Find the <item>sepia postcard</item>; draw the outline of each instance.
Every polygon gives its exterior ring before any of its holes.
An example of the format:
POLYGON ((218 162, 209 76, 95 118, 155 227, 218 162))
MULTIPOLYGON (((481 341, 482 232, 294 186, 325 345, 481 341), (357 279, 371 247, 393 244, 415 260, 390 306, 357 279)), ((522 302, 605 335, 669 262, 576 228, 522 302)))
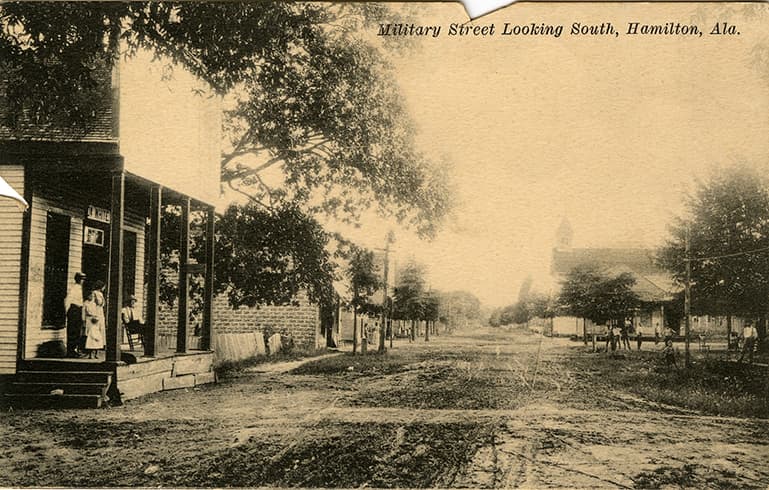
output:
POLYGON ((769 411, 769 4, 754 2, 465 2, 1 2, 0 18, 0 488, 170 487, 175 488, 768 488, 769 411))

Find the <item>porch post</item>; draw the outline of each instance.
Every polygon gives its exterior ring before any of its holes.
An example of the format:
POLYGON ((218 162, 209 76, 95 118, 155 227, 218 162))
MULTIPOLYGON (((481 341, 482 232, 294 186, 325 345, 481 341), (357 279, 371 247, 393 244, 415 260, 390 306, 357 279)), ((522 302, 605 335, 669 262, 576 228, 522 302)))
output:
POLYGON ((190 201, 190 197, 184 196, 181 201, 181 213, 179 255, 179 282, 178 293, 179 297, 178 306, 177 347, 177 353, 183 353, 187 352, 187 337, 189 310, 188 300, 189 298, 189 277, 188 273, 189 255, 189 241, 190 201))
POLYGON ((121 340, 121 324, 123 265, 123 223, 125 200, 125 174, 122 170, 112 174, 111 211, 109 261, 108 297, 107 306, 108 311, 106 321, 106 361, 119 361, 121 356, 120 348, 121 340))
POLYGON ((23 187, 23 196, 29 206, 24 213, 22 220, 22 234, 20 267, 19 298, 19 321, 17 341, 16 367, 17 371, 21 369, 21 362, 25 357, 26 336, 27 328, 27 310, 29 289, 28 285, 31 237, 31 220, 33 201, 33 184, 32 173, 29 162, 24 165, 23 187))
POLYGON ((212 312, 214 292, 214 250, 215 242, 214 238, 215 228, 215 214, 213 205, 207 208, 206 221, 206 246, 205 269, 204 299, 202 328, 201 335, 201 349, 206 350, 210 350, 212 345, 212 312))
POLYGON ((144 336, 144 347, 145 355, 153 357, 157 355, 158 335, 158 329, 157 325, 158 319, 160 264, 160 245, 162 210, 162 185, 152 185, 150 192, 150 225, 148 239, 147 287, 147 296, 146 301, 147 309, 146 326, 147 330, 144 336))

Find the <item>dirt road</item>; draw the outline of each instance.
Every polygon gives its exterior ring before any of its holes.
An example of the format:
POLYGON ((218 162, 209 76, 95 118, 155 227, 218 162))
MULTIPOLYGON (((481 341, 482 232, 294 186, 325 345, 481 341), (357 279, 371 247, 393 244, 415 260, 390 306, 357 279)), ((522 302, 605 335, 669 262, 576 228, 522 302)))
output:
MULTIPOLYGON (((477 330, 471 333, 434 337, 429 344, 400 342, 385 356, 334 356, 285 370, 245 370, 226 377, 217 385, 193 391, 166 392, 130 402, 122 407, 92 411, 38 411, 7 413, 0 415, 0 486, 297 486, 322 487, 635 488, 683 487, 700 488, 766 488, 769 483, 769 420, 715 416, 651 401, 615 386, 610 376, 597 376, 583 353, 580 346, 564 340, 546 339, 523 333, 477 330)), ((624 369, 623 359, 616 359, 616 370, 624 369)))

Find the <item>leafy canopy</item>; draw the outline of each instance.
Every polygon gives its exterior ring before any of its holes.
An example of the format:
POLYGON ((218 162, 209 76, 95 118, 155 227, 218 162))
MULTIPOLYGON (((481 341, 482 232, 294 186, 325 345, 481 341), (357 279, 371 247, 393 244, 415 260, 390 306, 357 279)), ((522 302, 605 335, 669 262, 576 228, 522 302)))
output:
POLYGON ((686 258, 685 246, 687 229, 690 235, 691 279, 692 310, 697 312, 716 314, 736 313, 748 315, 758 315, 767 311, 769 296, 769 189, 769 182, 758 171, 746 165, 737 165, 712 174, 708 180, 700 182, 694 194, 687 199, 688 217, 678 218, 671 228, 669 241, 658 252, 658 262, 673 273, 680 284, 685 282, 686 258))
POLYGON ((558 303, 573 315, 579 317, 588 319, 597 324, 601 324, 611 319, 625 318, 638 306, 639 302, 638 296, 631 290, 636 281, 630 273, 623 273, 612 278, 595 265, 585 265, 576 267, 569 272, 562 283, 562 287, 558 303))
POLYGON ((0 73, 4 74, 10 127, 24 114, 33 121, 86 126, 104 96, 99 74, 112 67, 121 55, 128 56, 145 49, 184 68, 210 84, 226 101, 225 133, 227 138, 221 164, 222 182, 268 208, 280 209, 287 201, 298 205, 309 214, 321 212, 356 222, 362 209, 372 207, 413 226, 423 235, 431 236, 452 207, 452 191, 446 168, 429 162, 414 146, 414 130, 393 77, 387 51, 365 36, 373 21, 393 20, 396 16, 388 6, 365 4, 318 4, 285 2, 11 2, 0 5, 0 73), (274 184, 265 176, 270 169, 278 169, 281 178, 274 184))
POLYGON ((231 205, 217 221, 215 259, 216 281, 219 291, 226 291, 231 305, 284 304, 295 303, 299 291, 306 291, 310 300, 318 304, 325 304, 333 300, 333 280, 335 276, 335 266, 327 249, 329 237, 318 222, 294 206, 287 205, 277 210, 268 211, 254 204, 248 204, 243 206, 231 205))
POLYGON ((411 320, 420 320, 424 318, 425 306, 425 269, 423 265, 413 261, 409 261, 404 265, 399 274, 399 279, 393 291, 394 301, 394 317, 398 319, 411 320))
POLYGON ((372 295, 379 290, 382 283, 382 277, 378 267, 375 263, 375 256, 373 251, 353 245, 351 245, 349 264, 346 271, 346 275, 349 280, 349 288, 352 295, 351 304, 355 311, 373 315, 381 312, 381 305, 372 304, 372 295))

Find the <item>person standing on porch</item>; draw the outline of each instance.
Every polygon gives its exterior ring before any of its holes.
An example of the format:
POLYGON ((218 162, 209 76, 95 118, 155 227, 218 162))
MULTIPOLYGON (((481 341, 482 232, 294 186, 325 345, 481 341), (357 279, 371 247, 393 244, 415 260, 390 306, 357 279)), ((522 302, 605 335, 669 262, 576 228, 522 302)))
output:
POLYGON ((82 343, 81 339, 84 333, 83 316, 83 283, 86 276, 80 272, 74 273, 74 281, 69 285, 64 303, 66 313, 67 353, 69 357, 82 357, 82 343))
POLYGON ((83 316, 85 325, 86 337, 85 348, 88 352, 88 358, 98 358, 98 350, 105 348, 105 316, 104 309, 105 301, 103 293, 105 285, 103 281, 96 281, 94 288, 88 298, 83 304, 83 316))

